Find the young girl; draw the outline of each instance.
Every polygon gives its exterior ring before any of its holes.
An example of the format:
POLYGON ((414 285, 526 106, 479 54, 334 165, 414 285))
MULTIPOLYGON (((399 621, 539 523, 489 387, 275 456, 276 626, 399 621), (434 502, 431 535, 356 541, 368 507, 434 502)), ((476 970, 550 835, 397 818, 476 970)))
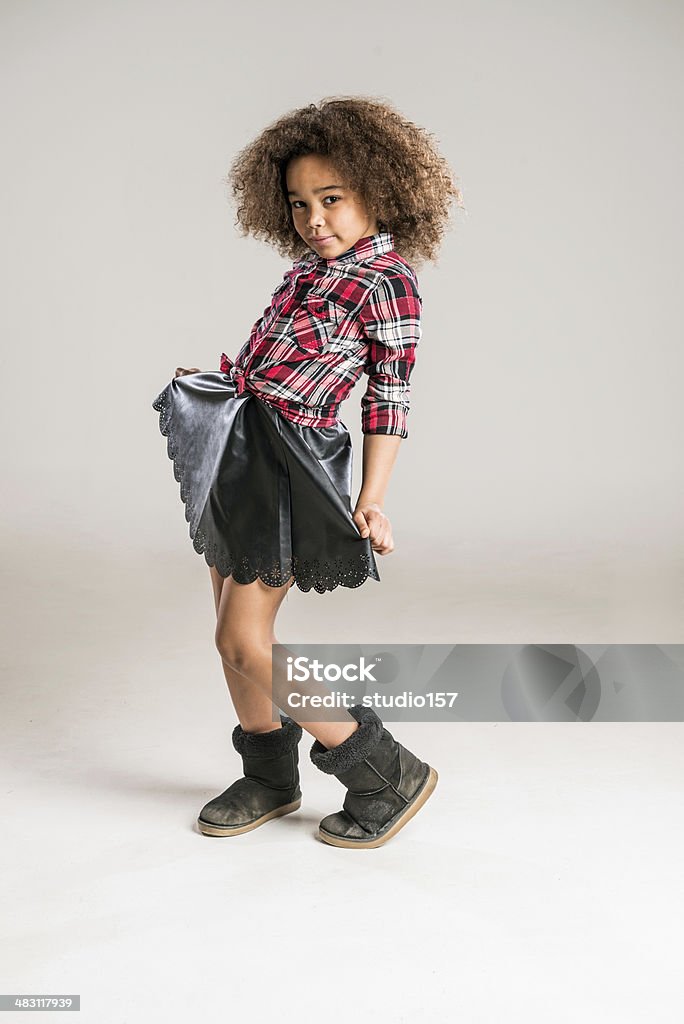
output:
MULTIPOLYGON (((402 438, 408 437, 409 380, 421 331, 422 302, 412 261, 435 258, 453 200, 462 201, 449 167, 425 130, 406 120, 387 103, 358 97, 327 99, 283 115, 237 155, 229 176, 242 234, 263 238, 294 262, 233 361, 223 352, 219 372, 180 368, 153 403, 168 447, 195 550, 204 556, 210 570, 217 618, 215 640, 238 721, 231 738, 243 762, 243 776, 201 809, 197 825, 204 835, 235 836, 300 807, 298 745, 303 729, 294 718, 274 712, 272 654, 276 614, 291 585, 321 593, 380 579, 375 557, 394 551, 391 522, 384 510, 385 493, 402 438), (352 512, 352 447, 338 409, 363 372, 369 376, 362 402, 363 481, 352 512)), ((338 778, 347 790, 342 810, 325 816, 318 834, 325 843, 347 848, 377 848, 397 833, 427 800, 437 782, 437 772, 396 741, 373 710, 358 704, 341 720, 304 723, 314 740, 309 756, 317 768, 338 778)))

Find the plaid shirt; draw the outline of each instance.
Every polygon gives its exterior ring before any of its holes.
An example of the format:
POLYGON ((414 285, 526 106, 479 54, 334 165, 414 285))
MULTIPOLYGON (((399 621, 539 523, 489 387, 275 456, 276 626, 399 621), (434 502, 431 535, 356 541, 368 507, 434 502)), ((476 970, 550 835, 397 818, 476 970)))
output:
POLYGON ((420 335, 422 302, 414 269, 393 249, 393 235, 387 230, 362 238, 339 257, 328 258, 312 253, 296 261, 273 293, 271 302, 255 325, 234 361, 222 352, 220 370, 230 375, 239 393, 247 389, 275 407, 287 418, 302 425, 327 426, 337 422, 339 407, 363 372, 370 378, 360 404, 362 433, 398 434, 408 438, 409 380, 420 335))

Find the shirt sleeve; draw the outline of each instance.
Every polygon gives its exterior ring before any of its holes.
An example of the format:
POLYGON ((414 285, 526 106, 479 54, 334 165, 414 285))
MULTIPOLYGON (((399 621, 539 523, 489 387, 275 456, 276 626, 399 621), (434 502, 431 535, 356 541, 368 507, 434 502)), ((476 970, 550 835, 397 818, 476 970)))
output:
POLYGON ((408 437, 407 422, 410 393, 410 376, 415 360, 415 350, 421 336, 421 322, 422 302, 415 283, 410 276, 398 272, 384 275, 379 285, 374 290, 359 315, 370 347, 364 371, 369 377, 367 388, 361 400, 361 424, 363 433, 397 434, 404 438, 408 437))

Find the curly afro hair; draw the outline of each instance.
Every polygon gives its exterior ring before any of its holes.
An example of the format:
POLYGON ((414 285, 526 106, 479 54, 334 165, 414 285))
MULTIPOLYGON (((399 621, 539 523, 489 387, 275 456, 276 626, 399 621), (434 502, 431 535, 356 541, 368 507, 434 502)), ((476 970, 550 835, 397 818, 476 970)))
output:
POLYGON ((363 96, 335 97, 288 112, 269 125, 236 156, 226 180, 237 208, 236 222, 243 237, 250 234, 271 244, 281 255, 296 260, 310 251, 295 228, 286 192, 285 173, 290 158, 314 153, 330 159, 347 187, 358 193, 371 213, 375 213, 380 229, 392 231, 395 250, 408 261, 419 267, 425 259, 435 262, 453 201, 462 208, 462 192, 457 186, 449 164, 438 151, 432 134, 402 116, 390 103, 363 96))

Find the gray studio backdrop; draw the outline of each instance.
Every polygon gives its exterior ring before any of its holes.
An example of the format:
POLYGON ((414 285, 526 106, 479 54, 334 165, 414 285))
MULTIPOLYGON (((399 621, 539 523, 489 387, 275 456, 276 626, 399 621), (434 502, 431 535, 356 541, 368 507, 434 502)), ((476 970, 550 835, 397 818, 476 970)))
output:
MULTIPOLYGON (((2 48, 3 392, 6 553, 17 573, 67 572, 82 553, 95 572, 129 566, 129 583, 145 572, 200 573, 151 403, 178 365, 217 369, 221 350, 234 356, 288 265, 262 243, 238 237, 223 179, 237 150, 280 113, 326 96, 356 92, 387 99, 435 134, 462 187, 467 213, 456 214, 438 263, 418 271, 424 311, 407 442, 402 445, 387 501, 398 550, 379 567, 393 587, 368 582, 361 595, 307 596, 308 604, 355 600, 383 611, 401 590, 423 588, 411 614, 412 639, 456 641, 449 629, 474 596, 500 583, 523 572, 552 573, 532 609, 533 622, 569 597, 560 580, 577 563, 619 567, 640 614, 610 621, 579 584, 572 595, 573 613, 617 627, 604 641, 646 639, 633 634, 660 601, 649 640, 678 641, 675 610, 682 598, 681 318, 682 9, 668 3, 424 3, 350 3, 329 24, 306 4, 181 3, 5 0, 0 10, 2 48), (441 605, 458 588, 459 608, 437 628, 430 598, 439 582, 441 605), (646 572, 648 588, 629 573, 632 564, 646 572)), ((360 475, 360 398, 365 376, 342 411, 355 441, 357 479, 360 475)), ((393 615, 383 619, 385 639, 399 639, 393 615)))

